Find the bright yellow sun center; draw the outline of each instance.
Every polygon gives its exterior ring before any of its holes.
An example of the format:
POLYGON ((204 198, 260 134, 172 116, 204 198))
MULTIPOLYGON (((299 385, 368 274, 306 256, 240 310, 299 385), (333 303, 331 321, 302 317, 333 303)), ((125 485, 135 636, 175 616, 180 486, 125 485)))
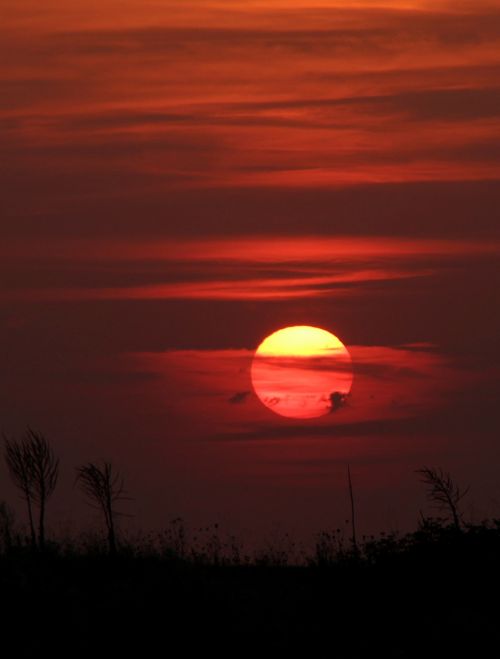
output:
POLYGON ((324 356, 329 352, 338 350, 345 352, 345 347, 339 339, 329 332, 320 328, 308 326, 294 326, 279 330, 266 338, 258 347, 257 354, 269 356, 288 356, 301 357, 324 356))
POLYGON ((279 415, 298 418, 311 418, 335 412, 344 405, 351 388, 353 378, 351 357, 346 347, 336 336, 320 328, 309 326, 293 326, 278 330, 263 340, 257 349, 253 361, 251 371, 252 384, 257 395, 264 405, 279 415))

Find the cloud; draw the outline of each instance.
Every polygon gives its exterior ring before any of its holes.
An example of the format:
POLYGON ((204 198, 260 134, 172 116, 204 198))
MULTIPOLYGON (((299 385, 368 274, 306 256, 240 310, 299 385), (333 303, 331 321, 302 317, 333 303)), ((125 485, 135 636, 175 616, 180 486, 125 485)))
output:
POLYGON ((331 407, 330 409, 330 413, 333 413, 340 409, 347 404, 348 395, 338 392, 334 392, 330 394, 330 403, 331 407))
POLYGON ((80 201, 137 195, 167 201, 172 190, 205 188, 322 187, 419 181, 468 181, 500 178, 496 146, 499 139, 498 47, 500 42, 500 13, 486 3, 432 6, 420 3, 400 9, 376 4, 310 7, 296 4, 278 7, 237 3, 231 7, 194 2, 181 9, 170 6, 168 12, 155 4, 153 25, 144 25, 131 4, 121 8, 119 22, 103 11, 81 30, 71 9, 53 16, 52 34, 39 12, 34 15, 27 29, 6 33, 3 47, 9 58, 10 77, 3 82, 7 102, 0 115, 7 129, 1 135, 11 169, 5 187, 10 190, 9 209, 24 207, 19 181, 37 192, 36 208, 62 206, 65 213, 80 201))
POLYGON ((0 284, 0 300, 49 300, 63 302, 93 300, 175 300, 260 301, 353 297, 371 290, 390 290, 400 283, 435 278, 458 262, 494 259, 500 250, 500 243, 493 241, 424 240, 399 238, 320 238, 316 237, 286 238, 249 236, 237 239, 187 240, 172 240, 168 242, 64 241, 54 242, 51 247, 12 241, 0 252, 11 273, 9 279, 0 284))
POLYGON ((251 393, 251 391, 246 390, 248 391, 238 392, 231 396, 228 400, 229 403, 234 404, 241 404, 247 401, 248 397, 251 393))
POLYGON ((254 300, 267 301, 331 296, 336 297, 355 294, 363 284, 428 276, 432 273, 428 270, 407 274, 395 272, 383 274, 360 276, 351 281, 356 286, 347 286, 348 282, 341 276, 307 277, 297 278, 288 277, 279 279, 255 279, 224 281, 214 281, 180 282, 172 284, 155 284, 147 286, 123 286, 115 288, 107 288, 101 285, 93 289, 65 286, 64 288, 15 290, 10 289, 2 295, 0 290, 0 298, 6 299, 67 301, 88 300, 176 300, 218 300, 223 301, 254 300))
POLYGON ((155 380, 160 388, 163 380, 170 405, 174 407, 179 419, 188 418, 193 409, 197 409, 197 421, 206 430, 198 432, 200 440, 264 440, 282 437, 291 439, 306 436, 333 437, 365 433, 375 433, 382 428, 394 428, 397 433, 407 422, 402 419, 423 418, 447 406, 455 391, 459 391, 465 381, 473 382, 476 377, 434 350, 376 346, 353 346, 349 347, 353 362, 354 380, 349 397, 334 397, 332 409, 335 413, 308 423, 284 418, 271 413, 259 401, 250 386, 250 371, 254 350, 177 350, 155 353, 139 353, 128 356, 124 362, 132 372, 151 373, 162 380, 155 380))
POLYGON ((500 13, 494 2, 407 1, 282 0, 142 0, 74 0, 3 0, 0 51, 7 65, 0 86, 0 149, 3 155, 0 302, 2 422, 10 433, 30 421, 54 433, 63 461, 74 465, 106 449, 129 467, 132 490, 145 499, 145 524, 165 519, 165 505, 211 519, 214 511, 228 511, 255 528, 264 510, 287 523, 322 524, 344 506, 345 472, 336 470, 339 461, 364 466, 358 481, 367 523, 374 524, 383 505, 419 509, 404 498, 405 481, 422 458, 449 461, 497 484, 498 444, 498 342, 499 328, 498 209, 500 205, 499 113, 500 13), (352 396, 333 413, 307 424, 280 418, 260 403, 248 379, 254 346, 278 325, 308 323, 331 328, 351 345, 355 371, 352 396), (394 483, 404 495, 394 504, 394 483))

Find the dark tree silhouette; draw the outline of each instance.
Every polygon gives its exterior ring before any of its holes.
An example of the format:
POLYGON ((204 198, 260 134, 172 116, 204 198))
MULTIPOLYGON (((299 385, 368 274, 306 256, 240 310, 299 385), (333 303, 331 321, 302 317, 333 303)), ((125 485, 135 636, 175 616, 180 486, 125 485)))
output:
POLYGON ((45 436, 38 432, 28 428, 22 440, 11 440, 4 437, 5 444, 4 455, 11 477, 15 485, 20 489, 27 504, 32 547, 45 548, 45 516, 47 500, 53 492, 56 486, 58 477, 59 460, 54 454, 45 436), (33 503, 39 506, 38 539, 36 536, 33 515, 33 503))
POLYGON ((421 481, 428 486, 428 491, 427 495, 430 500, 436 503, 438 507, 448 512, 452 517, 455 528, 461 529, 461 515, 459 509, 459 503, 469 491, 469 485, 463 491, 453 481, 449 473, 445 472, 440 468, 424 467, 415 471, 421 475, 421 481))
POLYGON ((114 473, 111 463, 105 461, 102 467, 90 462, 78 468, 77 469, 77 479, 83 492, 87 497, 91 506, 101 511, 104 518, 107 532, 109 552, 113 555, 116 554, 117 549, 115 523, 115 517, 122 514, 115 510, 114 504, 119 501, 129 499, 129 497, 124 496, 125 491, 122 477, 118 473, 114 473))

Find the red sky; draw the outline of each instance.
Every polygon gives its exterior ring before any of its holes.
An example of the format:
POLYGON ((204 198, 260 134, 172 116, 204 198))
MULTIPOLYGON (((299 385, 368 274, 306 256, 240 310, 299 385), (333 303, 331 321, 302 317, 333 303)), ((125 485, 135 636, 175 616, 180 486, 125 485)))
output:
MULTIPOLYGON (((348 514, 345 469, 350 462, 363 532, 411 527, 427 502, 413 471, 425 464, 440 465, 471 486, 466 515, 498 515, 499 426, 496 412, 499 384, 500 114, 500 10, 496 2, 317 1, 232 1, 4 0, 0 9, 0 184, 0 419, 6 434, 19 434, 28 423, 46 433, 61 455, 64 472, 52 506, 53 525, 88 517, 72 487, 74 466, 88 459, 111 458, 123 472, 132 495, 135 527, 159 527, 180 514, 192 525, 214 522, 245 537, 263 537, 281 528, 307 541, 315 530, 340 526, 348 514), (300 324, 321 326, 339 336, 352 352, 355 380, 348 406, 320 420, 301 421, 279 418, 260 404, 250 388, 249 369, 253 352, 266 335, 281 327, 300 324)), ((0 497, 16 502, 3 464, 0 497)))

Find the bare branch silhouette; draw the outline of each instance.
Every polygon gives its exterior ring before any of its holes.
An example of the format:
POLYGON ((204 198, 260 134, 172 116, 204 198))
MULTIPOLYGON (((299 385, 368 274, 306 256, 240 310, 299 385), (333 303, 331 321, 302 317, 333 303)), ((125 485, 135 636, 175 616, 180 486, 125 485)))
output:
POLYGON ((116 540, 115 517, 123 514, 115 510, 114 505, 119 501, 131 499, 125 495, 123 479, 118 473, 114 472, 111 463, 105 461, 102 467, 90 462, 77 469, 77 480, 90 505, 100 510, 104 518, 107 532, 109 551, 112 555, 116 554, 117 547, 116 540))
POLYGON ((459 510, 459 504, 468 492, 470 488, 468 485, 463 491, 453 481, 449 473, 445 472, 440 468, 424 467, 415 471, 421 475, 421 481, 429 487, 427 497, 436 504, 441 509, 448 511, 452 518, 454 525, 457 529, 461 529, 461 514, 459 510))
POLYGON ((45 436, 41 433, 28 428, 23 439, 19 441, 4 437, 4 456, 13 482, 20 490, 27 504, 32 547, 45 548, 45 516, 47 500, 53 492, 56 486, 58 477, 59 460, 54 454, 45 436), (38 539, 36 536, 33 515, 33 504, 37 504, 39 508, 38 539))

